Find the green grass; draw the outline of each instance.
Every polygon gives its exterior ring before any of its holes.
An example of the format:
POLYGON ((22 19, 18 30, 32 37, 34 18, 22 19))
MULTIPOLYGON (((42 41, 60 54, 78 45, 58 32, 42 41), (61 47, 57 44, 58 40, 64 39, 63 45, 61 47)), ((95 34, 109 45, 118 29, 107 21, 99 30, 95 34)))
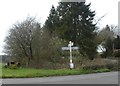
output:
POLYGON ((80 68, 82 69, 72 69, 74 70, 66 69, 52 70, 39 69, 25 68, 11 69, 7 68, 3 68, 2 71, 2 75, 0 75, 0 77, 5 78, 26 78, 41 77, 56 76, 72 75, 77 75, 84 74, 93 73, 102 72, 106 72, 111 71, 109 69, 105 69, 91 70, 87 70, 80 68))
POLYGON ((2 67, 3 65, 0 61, 0 78, 2 74, 2 67))

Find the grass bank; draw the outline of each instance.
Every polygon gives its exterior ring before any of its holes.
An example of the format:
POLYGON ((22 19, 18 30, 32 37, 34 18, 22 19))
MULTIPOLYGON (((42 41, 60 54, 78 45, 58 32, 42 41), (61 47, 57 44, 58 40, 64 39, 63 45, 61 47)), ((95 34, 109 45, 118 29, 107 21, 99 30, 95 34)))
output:
POLYGON ((0 75, 0 77, 5 78, 26 78, 41 77, 56 76, 72 75, 78 75, 92 73, 107 72, 111 71, 110 70, 105 68, 101 69, 94 70, 90 70, 82 69, 83 68, 79 69, 72 69, 74 70, 66 69, 55 70, 51 70, 37 69, 25 68, 11 69, 7 68, 3 68, 2 71, 2 75, 0 75))

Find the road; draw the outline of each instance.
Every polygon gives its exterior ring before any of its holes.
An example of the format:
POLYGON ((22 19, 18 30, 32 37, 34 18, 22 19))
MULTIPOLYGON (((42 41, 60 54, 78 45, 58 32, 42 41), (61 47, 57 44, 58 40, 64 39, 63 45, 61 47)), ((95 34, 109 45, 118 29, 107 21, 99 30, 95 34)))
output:
POLYGON ((92 74, 78 75, 62 76, 53 77, 37 78, 25 78, 9 79, 3 79, 2 82, 4 84, 118 84, 118 72, 109 72, 105 73, 100 73, 92 74))

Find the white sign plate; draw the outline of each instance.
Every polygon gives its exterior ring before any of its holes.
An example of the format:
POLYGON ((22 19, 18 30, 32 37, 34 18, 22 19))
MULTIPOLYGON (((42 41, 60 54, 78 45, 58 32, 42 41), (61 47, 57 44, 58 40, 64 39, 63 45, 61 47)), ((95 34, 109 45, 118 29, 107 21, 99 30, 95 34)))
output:
MULTIPOLYGON (((70 47, 62 47, 62 50, 70 50, 70 47)), ((72 50, 78 50, 80 48, 78 47, 71 47, 72 50)))

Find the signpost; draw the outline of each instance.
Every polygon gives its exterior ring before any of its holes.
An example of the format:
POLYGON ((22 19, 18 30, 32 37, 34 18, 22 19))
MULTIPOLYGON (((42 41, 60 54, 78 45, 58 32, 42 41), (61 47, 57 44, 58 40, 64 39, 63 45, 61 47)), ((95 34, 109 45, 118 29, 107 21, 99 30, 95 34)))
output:
POLYGON ((70 52, 70 59, 69 57, 70 61, 70 65, 69 63, 70 67, 70 69, 73 69, 74 68, 74 64, 72 60, 72 50, 78 50, 80 48, 78 47, 71 47, 73 46, 73 42, 69 41, 68 47, 62 47, 62 50, 69 50, 70 52))
POLYGON ((71 47, 73 46, 73 42, 69 41, 68 47, 70 48, 70 69, 73 69, 74 67, 74 65, 72 61, 72 51, 71 47))
MULTIPOLYGON (((70 48, 68 47, 62 47, 62 50, 66 51, 64 50, 70 50, 70 48)), ((78 47, 71 47, 72 50, 78 50, 80 48, 78 47)))

